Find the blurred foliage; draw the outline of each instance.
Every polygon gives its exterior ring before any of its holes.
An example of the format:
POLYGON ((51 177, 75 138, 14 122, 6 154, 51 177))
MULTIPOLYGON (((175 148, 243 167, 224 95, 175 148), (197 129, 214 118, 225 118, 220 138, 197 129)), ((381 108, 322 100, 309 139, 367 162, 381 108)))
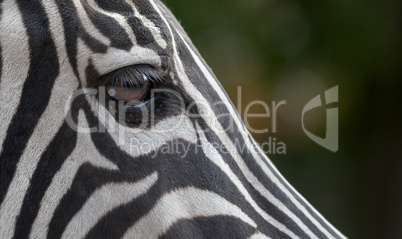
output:
MULTIPOLYGON (((303 1, 291 0, 210 0, 198 1, 164 0, 180 21, 198 49, 218 77, 234 103, 238 102, 238 87, 242 86, 242 94, 240 112, 253 100, 261 100, 268 103, 286 100, 287 104, 278 110, 278 128, 276 133, 253 134, 258 141, 265 142, 270 136, 287 144, 287 155, 268 155, 286 178, 332 223, 350 238, 402 238, 402 124, 401 105, 402 101, 401 66, 402 21, 401 1, 393 0, 376 1, 372 0, 303 1), (336 153, 325 150, 306 137, 301 128, 301 111, 309 100, 335 85, 339 85, 340 137, 340 150, 336 153)), ((325 135, 325 110, 307 116, 307 127, 314 133, 325 135)), ((271 119, 250 119, 250 125, 255 129, 271 127, 271 119)), ((252 107, 252 113, 262 112, 258 107, 252 107)))

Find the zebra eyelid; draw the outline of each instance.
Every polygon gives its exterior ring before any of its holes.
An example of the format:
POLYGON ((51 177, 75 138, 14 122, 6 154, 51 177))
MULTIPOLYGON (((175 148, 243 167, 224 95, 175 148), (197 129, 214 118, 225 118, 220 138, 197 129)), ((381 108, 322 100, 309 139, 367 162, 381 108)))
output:
POLYGON ((140 64, 142 65, 134 65, 121 68, 111 72, 105 75, 100 77, 99 80, 100 85, 119 87, 128 88, 141 88, 145 84, 151 85, 154 83, 158 83, 162 82, 166 80, 165 74, 156 69, 150 65, 140 64))

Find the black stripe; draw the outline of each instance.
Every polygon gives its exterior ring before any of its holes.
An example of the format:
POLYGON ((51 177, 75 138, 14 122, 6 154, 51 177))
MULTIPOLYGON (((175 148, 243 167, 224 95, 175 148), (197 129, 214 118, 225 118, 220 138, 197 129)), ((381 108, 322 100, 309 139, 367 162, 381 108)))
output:
POLYGON ((137 43, 142 46, 148 46, 148 48, 150 44, 153 45, 152 49, 159 49, 160 47, 156 43, 154 38, 148 27, 144 26, 140 20, 138 18, 134 17, 129 17, 128 22, 132 29, 137 40, 137 43))
MULTIPOLYGON (((85 163, 80 168, 75 177, 71 187, 63 197, 55 211, 49 226, 47 238, 51 239, 54 238, 60 238, 67 226, 74 216, 84 205, 94 191, 104 185, 104 184, 113 182, 115 183, 124 181, 123 180, 119 172, 112 172, 112 171, 95 167, 89 163, 85 163)), ((105 228, 105 230, 116 230, 112 228, 105 228)), ((101 238, 114 238, 112 237, 98 237, 101 238)))
POLYGON ((78 37, 88 46, 91 51, 98 53, 107 53, 107 46, 103 44, 99 41, 91 36, 86 32, 85 27, 81 23, 78 16, 77 10, 71 0, 56 0, 57 6, 62 18, 63 25, 65 37, 65 45, 69 60, 73 68, 75 74, 78 79, 79 75, 77 67, 77 51, 78 37))
POLYGON ((91 8, 87 1, 82 1, 82 5, 83 5, 86 12, 91 21, 98 30, 105 36, 111 40, 111 46, 120 49, 128 51, 133 47, 133 45, 127 33, 126 32, 115 19, 101 13, 91 8))
MULTIPOLYGON (((0 81, 1 83, 1 79, 3 67, 3 62, 2 51, 2 47, 0 43, 0 81)), ((1 14, 1 6, 0 8, 0 16, 1 14)), ((1 22, 1 17, 0 20, 1 22)))
MULTIPOLYGON (((141 15, 146 16, 148 20, 149 20, 159 29, 161 37, 166 41, 167 45, 166 49, 162 49, 155 43, 147 46, 157 50, 158 54, 162 56, 166 55, 169 56, 173 56, 173 48, 171 43, 169 40, 169 34, 170 36, 169 30, 165 22, 158 13, 149 2, 140 1, 136 0, 133 0, 134 4, 141 15)), ((164 70, 172 68, 169 57, 162 57, 162 67, 164 70)), ((130 26, 134 29, 136 27, 133 25, 130 26)), ((160 2, 156 2, 157 5, 160 2)))
MULTIPOLYGON (((141 0, 133 0, 134 4, 141 15, 146 16, 148 20, 150 20, 160 31, 162 38, 168 43, 169 43, 169 39, 168 41, 169 35, 170 35, 169 30, 163 19, 162 19, 158 13, 149 2, 145 2, 141 0)), ((158 4, 158 3, 159 2, 155 3, 158 4)))
POLYGON ((122 15, 126 17, 133 15, 133 12, 129 4, 128 4, 123 0, 106 1, 104 0, 95 0, 95 2, 98 6, 100 8, 106 11, 111 12, 117 13, 122 15))
POLYGON ((21 97, 21 101, 8 129, 7 133, 3 146, 3 150, 0 156, 0 204, 2 203, 16 170, 16 166, 20 157, 40 118, 48 105, 53 85, 55 80, 59 73, 59 64, 55 45, 51 37, 48 18, 39 0, 17 0, 18 4, 29 39, 30 57, 30 64, 29 73, 24 85, 21 97))
MULTIPOLYGON (((134 9, 129 5, 123 1, 102 1, 96 0, 96 2, 100 8, 106 11, 116 13, 125 16, 135 35, 137 42, 140 46, 145 46, 151 43, 156 42, 152 35, 149 29, 144 25, 142 23, 138 18, 134 16, 134 9)), ((147 3, 143 2, 138 5, 144 5, 147 3)), ((111 36, 113 34, 107 33, 111 36)))
MULTIPOLYGON (((1 81, 2 71, 3 67, 3 63, 2 50, 2 46, 0 43, 0 83, 1 81)), ((0 0, 0 23, 1 21, 3 12, 2 10, 2 6, 3 0, 0 0)))
POLYGON ((122 238, 125 232, 137 221, 148 212, 150 211, 152 207, 156 204, 157 200, 163 195, 164 191, 160 189, 155 185, 148 190, 146 194, 139 197, 134 200, 127 205, 122 205, 112 211, 99 220, 97 224, 89 231, 85 238, 89 239, 108 238, 122 238))
POLYGON ((253 235, 257 230, 251 226, 238 218, 227 216, 215 216, 211 217, 199 217, 191 219, 183 219, 178 221, 170 227, 168 231, 159 237, 162 239, 170 239, 183 238, 190 239, 207 238, 205 239, 212 238, 217 239, 221 238, 240 239, 248 238, 253 235))
MULTIPOLYGON (((158 44, 154 38, 148 26, 144 25, 141 20, 134 16, 134 9, 129 5, 123 1, 104 1, 96 0, 96 2, 100 8, 106 11, 116 13, 123 15, 126 19, 128 24, 131 28, 136 38, 137 44, 141 46, 155 51, 161 57, 162 63, 162 69, 167 70, 170 65, 170 59, 165 55, 172 55, 173 52, 171 46, 168 45, 166 49, 162 49, 158 44)), ((167 39, 167 35, 168 29, 163 20, 159 16, 156 11, 152 8, 151 4, 143 1, 134 4, 141 15, 145 16, 160 30, 162 38, 168 43, 167 39)), ((101 28, 99 30, 104 32, 111 40, 113 36, 110 31, 103 30, 104 26, 98 24, 101 28)))
MULTIPOLYGON (((17 218, 16 227, 14 238, 28 238, 32 227, 41 205, 40 204, 54 177, 66 160, 76 146, 77 134, 67 123, 64 123, 56 135, 43 154, 33 175, 22 205, 21 212, 17 218)), ((83 100, 86 101, 84 97, 78 97, 74 103, 73 101, 72 109, 77 109, 72 111, 72 117, 75 122, 77 122, 79 106, 83 100)))

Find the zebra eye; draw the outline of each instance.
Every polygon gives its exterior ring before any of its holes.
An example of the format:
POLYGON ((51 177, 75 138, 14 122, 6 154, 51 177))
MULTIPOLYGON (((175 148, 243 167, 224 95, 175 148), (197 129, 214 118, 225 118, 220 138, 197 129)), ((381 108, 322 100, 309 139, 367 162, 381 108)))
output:
POLYGON ((151 66, 147 65, 134 65, 132 66, 125 67, 110 73, 102 77, 105 83, 106 90, 109 96, 113 98, 118 101, 122 101, 128 105, 136 105, 145 101, 146 101, 149 96, 152 85, 154 83, 162 80, 162 76, 160 74, 156 69, 151 66))
POLYGON ((143 85, 134 85, 126 83, 122 83, 119 85, 110 85, 106 86, 106 89, 109 95, 110 96, 118 101, 123 101, 129 104, 130 105, 135 105, 144 101, 147 96, 149 95, 150 85, 151 84, 146 83, 141 84, 143 85))

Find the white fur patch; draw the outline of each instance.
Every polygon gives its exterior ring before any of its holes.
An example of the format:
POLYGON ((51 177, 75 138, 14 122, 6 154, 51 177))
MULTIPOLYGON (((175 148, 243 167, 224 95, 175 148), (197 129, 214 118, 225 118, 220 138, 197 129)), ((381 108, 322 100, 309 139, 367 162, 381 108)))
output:
POLYGON ((190 219, 198 217, 209 217, 223 215, 235 217, 240 219, 253 227, 257 226, 255 222, 246 215, 242 210, 219 195, 212 192, 206 191, 191 187, 187 188, 174 191, 162 197, 148 214, 144 216, 126 232, 123 238, 127 239, 134 238, 157 238, 167 231, 174 223, 181 219, 190 219))
POLYGON ((73 0, 73 4, 74 4, 78 14, 79 19, 83 27, 84 25, 85 27, 85 31, 91 36, 99 41, 103 44, 107 46, 111 45, 110 44, 110 40, 101 33, 100 32, 93 24, 91 20, 87 14, 82 4, 81 0, 73 0))
POLYGON ((17 4, 14 0, 6 0, 1 4, 3 11, 0 23, 0 44, 2 47, 2 73, 0 77, 0 133, 0 154, 2 150, 2 145, 7 134, 6 133, 19 104, 24 83, 27 77, 30 63, 30 54, 28 38, 17 4))
POLYGON ((128 0, 126 0, 124 1, 134 9, 135 17, 137 17, 142 23, 142 24, 148 28, 153 36, 153 37, 158 45, 162 48, 164 49, 167 47, 167 43, 166 42, 161 35, 160 29, 156 27, 154 23, 151 21, 145 16, 140 14, 139 12, 132 1, 128 0))
POLYGON ((62 236, 63 239, 72 238, 84 238, 91 228, 105 215, 117 207, 128 203, 138 197, 146 193, 156 182, 158 178, 158 174, 155 172, 149 176, 135 183, 111 183, 106 185, 94 192, 89 199, 84 205, 82 209, 73 217, 62 236))

